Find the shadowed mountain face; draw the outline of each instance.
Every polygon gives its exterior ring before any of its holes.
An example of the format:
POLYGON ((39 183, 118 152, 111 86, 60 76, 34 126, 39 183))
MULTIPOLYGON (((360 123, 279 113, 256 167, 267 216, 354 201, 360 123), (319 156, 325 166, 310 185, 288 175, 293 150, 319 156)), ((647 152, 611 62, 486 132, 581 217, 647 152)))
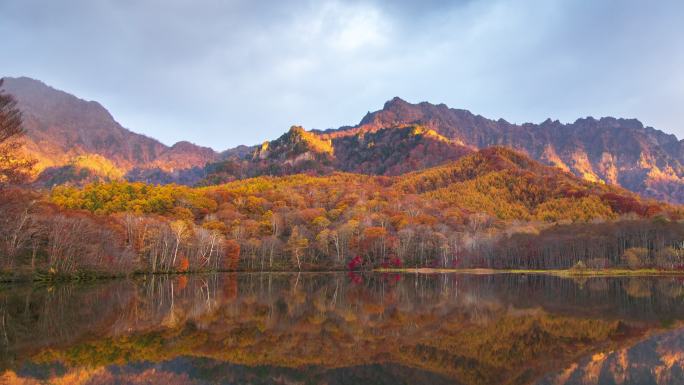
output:
POLYGON ((113 179, 118 178, 135 169, 156 170, 170 172, 204 166, 207 162, 217 160, 217 155, 212 149, 198 146, 187 142, 179 142, 170 147, 165 145, 154 139, 129 131, 116 122, 107 110, 97 102, 83 100, 64 92, 52 88, 39 81, 23 77, 21 78, 4 78, 3 90, 15 97, 22 112, 26 132, 26 148, 30 155, 38 160, 37 171, 45 173, 44 178, 70 179, 95 176, 113 179), (82 174, 82 170, 88 171, 82 174))
POLYGON ((366 115, 357 126, 323 131, 307 131, 300 127, 293 127, 279 138, 259 146, 243 146, 220 153, 186 142, 180 142, 170 147, 152 139, 121 127, 103 107, 95 102, 87 102, 28 78, 6 78, 3 88, 17 98, 25 120, 28 153, 39 160, 40 181, 49 185, 70 181, 83 182, 95 179, 125 179, 161 183, 195 184, 202 178, 205 185, 261 175, 281 175, 302 172, 321 174, 342 171, 368 174, 397 175, 450 162, 479 149, 494 146, 506 146, 525 153, 534 159, 570 172, 586 180, 618 185, 647 197, 678 203, 684 202, 684 145, 676 137, 643 125, 636 119, 584 118, 569 124, 548 120, 539 124, 512 124, 501 119, 496 121, 466 111, 428 103, 411 104, 399 98, 388 101, 381 110, 366 115))

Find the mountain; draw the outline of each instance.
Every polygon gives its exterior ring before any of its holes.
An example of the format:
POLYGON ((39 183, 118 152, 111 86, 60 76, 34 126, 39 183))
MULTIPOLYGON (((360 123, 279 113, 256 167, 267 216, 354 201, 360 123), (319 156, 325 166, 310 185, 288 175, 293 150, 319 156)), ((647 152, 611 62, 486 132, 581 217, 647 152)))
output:
POLYGON ((427 168, 458 159, 473 152, 473 150, 456 141, 447 138, 432 130, 419 125, 387 128, 372 132, 364 132, 351 136, 346 136, 330 139, 334 146, 339 169, 350 172, 370 174, 391 175, 397 175, 416 170, 427 168))
MULTIPOLYGON (((227 161, 233 170, 238 162, 242 177, 269 174, 279 175, 295 172, 325 173, 331 169, 364 174, 396 175, 450 162, 477 150, 493 146, 506 146, 547 164, 572 173, 586 180, 620 186, 647 197, 677 203, 684 202, 684 144, 675 137, 645 126, 636 119, 584 118, 568 124, 547 120, 539 124, 526 123, 521 125, 513 124, 501 119, 491 120, 464 110, 450 108, 443 104, 435 105, 426 102, 411 104, 399 98, 392 98, 381 110, 367 114, 358 125, 326 130, 301 131, 296 141, 309 144, 301 146, 288 142, 292 135, 286 134, 277 140, 265 143, 253 156, 232 157, 227 161), (324 156, 317 155, 316 148, 324 142, 326 149, 324 156)), ((239 176, 229 173, 219 176, 212 171, 227 168, 217 164, 214 169, 208 169, 209 179, 215 182, 230 180, 239 176)))
POLYGON ((156 140, 124 129, 98 102, 88 102, 29 78, 6 78, 3 88, 17 99, 25 119, 27 151, 38 160, 39 182, 50 185, 66 182, 85 182, 97 179, 127 179, 156 183, 213 184, 262 175, 285 175, 294 173, 327 174, 336 171, 378 175, 397 175, 448 163, 481 149, 493 146, 509 147, 543 163, 572 173, 588 181, 617 185, 647 197, 675 203, 684 203, 684 142, 671 135, 644 125, 636 119, 583 118, 567 125, 550 119, 538 124, 513 124, 502 119, 492 120, 465 110, 425 102, 413 104, 396 97, 385 103, 381 110, 370 112, 356 125, 337 129, 307 131, 297 125, 278 138, 258 146, 241 146, 220 153, 185 141, 168 147, 156 140))
POLYGON ((611 218, 618 214, 634 213, 649 217, 672 209, 668 206, 640 199, 637 195, 619 187, 584 180, 556 167, 544 165, 520 153, 504 147, 489 147, 469 155, 449 164, 403 175, 395 182, 395 187, 404 193, 419 194, 452 207, 459 207, 467 213, 484 212, 501 219, 535 220, 552 221, 562 219, 589 220, 595 217, 611 218))
POLYGON ((252 154, 252 160, 258 164, 290 170, 286 173, 294 173, 306 169, 317 168, 323 170, 330 167, 333 157, 333 150, 331 140, 322 140, 316 135, 305 130, 299 126, 292 126, 288 132, 272 142, 265 142, 252 154))
POLYGON ((131 172, 136 173, 155 170, 166 173, 175 173, 188 169, 203 167, 207 162, 216 161, 219 157, 212 149, 195 145, 188 142, 180 142, 169 147, 154 139, 130 131, 119 124, 103 106, 96 102, 83 100, 65 92, 54 89, 39 81, 25 77, 3 79, 2 89, 14 96, 22 113, 26 132, 26 151, 38 161, 37 170, 41 174, 37 179, 54 182, 77 179, 88 179, 93 177, 120 178, 131 172))
POLYGON ((316 131, 306 131, 301 127, 293 126, 290 131, 273 141, 265 142, 259 147, 251 148, 252 152, 232 153, 224 160, 208 166, 205 171, 207 176, 203 184, 216 184, 238 179, 263 175, 285 175, 297 173, 306 173, 322 175, 337 171, 375 175, 397 175, 438 165, 458 159, 473 152, 472 148, 464 146, 458 142, 444 137, 434 131, 418 125, 386 128, 371 132, 360 132, 356 134, 337 137, 327 137, 316 131))
POLYGON ((335 138, 326 138, 314 132, 305 131, 302 127, 294 126, 285 134, 273 141, 264 143, 251 154, 251 162, 245 166, 253 169, 251 174, 258 175, 265 173, 280 175, 301 172, 312 172, 316 174, 324 174, 334 171, 379 175, 396 175, 441 164, 451 160, 455 160, 474 151, 440 135, 434 131, 417 125, 402 127, 396 127, 350 136, 335 138))
POLYGON ((381 131, 389 127, 419 125, 431 130, 448 139, 472 148, 485 148, 491 146, 506 146, 525 153, 535 159, 573 173, 587 180, 619 185, 648 197, 675 202, 684 202, 684 143, 675 137, 645 126, 636 119, 618 119, 609 117, 600 119, 588 118, 579 119, 570 124, 563 124, 549 119, 539 124, 526 123, 521 125, 513 124, 501 119, 494 121, 464 110, 450 108, 443 104, 435 105, 426 102, 412 104, 398 98, 386 102, 382 110, 367 114, 357 126, 318 132, 322 139, 336 139, 381 131))

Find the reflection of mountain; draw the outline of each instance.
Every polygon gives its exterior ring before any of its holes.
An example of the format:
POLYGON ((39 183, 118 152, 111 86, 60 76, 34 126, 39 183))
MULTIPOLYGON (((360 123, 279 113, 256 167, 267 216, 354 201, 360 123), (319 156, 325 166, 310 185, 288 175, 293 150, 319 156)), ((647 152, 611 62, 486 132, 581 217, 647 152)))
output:
MULTIPOLYGON (((309 367, 301 369, 264 366, 254 366, 236 365, 204 358, 180 357, 160 363, 151 363, 147 362, 116 368, 100 368, 93 370, 84 369, 74 371, 69 379, 87 379, 88 384, 108 385, 123 384, 209 385, 222 384, 260 385, 273 384, 315 384, 338 385, 355 384, 398 385, 407 384, 457 385, 453 380, 437 374, 392 364, 382 365, 378 364, 336 369, 329 369, 318 367, 309 367)), ((12 378, 12 381, 22 381, 23 385, 41 384, 40 380, 12 378)))
POLYGON ((563 371, 547 376, 537 383, 539 385, 588 385, 593 384, 638 385, 646 384, 665 385, 684 384, 684 328, 647 339, 629 348, 595 354, 571 365, 563 371))
POLYGON ((581 282, 545 276, 367 275, 352 279, 342 274, 228 274, 201 276, 155 276, 139 282, 118 281, 84 288, 62 286, 47 290, 16 290, 0 293, 0 303, 9 345, 0 345, 3 367, 8 369, 0 380, 20 382, 15 376, 28 379, 54 375, 92 377, 95 384, 113 376, 128 376, 134 384, 153 374, 153 382, 184 383, 179 373, 211 383, 230 379, 246 381, 258 375, 269 383, 289 383, 299 378, 313 378, 315 383, 340 383, 353 377, 376 383, 390 382, 399 377, 412 379, 411 383, 438 383, 444 378, 467 384, 525 384, 594 352, 618 349, 669 320, 684 319, 684 298, 671 289, 681 284, 671 279, 598 279, 581 282), (634 282, 645 282, 637 295, 633 295, 634 282), (59 361, 66 371, 47 369, 59 361))

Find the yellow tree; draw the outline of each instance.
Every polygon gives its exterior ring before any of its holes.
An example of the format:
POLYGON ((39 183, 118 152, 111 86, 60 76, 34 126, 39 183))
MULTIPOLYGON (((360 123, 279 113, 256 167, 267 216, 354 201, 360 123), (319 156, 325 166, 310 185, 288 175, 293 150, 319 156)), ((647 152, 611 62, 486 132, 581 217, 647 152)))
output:
POLYGON ((170 223, 170 227, 174 235, 175 239, 175 245, 173 257, 172 261, 171 266, 175 266, 176 260, 178 253, 180 244, 188 237, 189 233, 189 228, 188 224, 184 221, 180 220, 177 220, 170 223))
POLYGON ((300 257, 304 250, 308 249, 309 243, 307 238, 301 235, 301 231, 299 226, 295 226, 287 242, 286 247, 296 262, 299 270, 301 270, 301 259, 300 257))

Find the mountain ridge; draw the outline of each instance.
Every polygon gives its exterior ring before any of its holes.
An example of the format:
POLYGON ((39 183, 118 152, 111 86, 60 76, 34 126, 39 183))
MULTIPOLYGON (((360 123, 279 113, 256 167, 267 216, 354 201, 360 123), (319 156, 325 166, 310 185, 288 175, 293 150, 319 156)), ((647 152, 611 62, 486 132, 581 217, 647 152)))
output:
POLYGON ((511 147, 545 163, 554 165, 589 180, 620 185, 649 197, 665 200, 681 202, 684 198, 684 166, 684 141, 678 140, 676 136, 644 125, 639 120, 608 117, 597 119, 592 117, 580 118, 572 123, 562 123, 557 120, 548 119, 539 124, 527 123, 519 125, 510 123, 503 119, 494 121, 464 110, 450 108, 443 104, 436 105, 425 102, 413 104, 396 97, 385 103, 382 109, 365 115, 358 125, 337 131, 327 131, 321 136, 332 138, 376 131, 386 127, 405 125, 422 125, 450 139, 475 149, 497 146, 511 147))
POLYGON ((590 181, 618 185, 647 197, 677 203, 684 202, 684 140, 643 124, 637 119, 583 117, 569 123, 548 119, 540 123, 513 124, 503 119, 493 120, 466 110, 425 102, 413 104, 397 97, 388 100, 379 111, 369 112, 356 125, 324 130, 292 129, 277 139, 254 146, 240 146, 220 152, 184 141, 168 146, 154 139, 122 127, 103 106, 93 101, 86 101, 31 78, 6 78, 3 88, 15 96, 24 115, 27 132, 26 145, 28 153, 38 159, 38 171, 61 176, 50 183, 107 179, 112 175, 122 174, 124 179, 160 183, 177 182, 191 184, 210 184, 261 175, 282 175, 300 172, 322 174, 339 171, 384 175, 396 175, 447 163, 478 150, 493 146, 505 146, 590 181), (119 169, 112 174, 110 163, 119 169))
POLYGON ((49 86, 38 80, 25 77, 14 78, 6 77, 3 81, 3 90, 15 97, 22 114, 27 134, 25 139, 27 151, 38 160, 38 171, 63 167, 79 156, 101 156, 109 160, 124 172, 137 168, 146 168, 157 167, 169 171, 179 168, 202 166, 207 162, 218 159, 218 154, 211 149, 186 142, 179 142, 169 147, 151 137, 126 129, 118 123, 105 107, 95 101, 88 101, 49 86))

